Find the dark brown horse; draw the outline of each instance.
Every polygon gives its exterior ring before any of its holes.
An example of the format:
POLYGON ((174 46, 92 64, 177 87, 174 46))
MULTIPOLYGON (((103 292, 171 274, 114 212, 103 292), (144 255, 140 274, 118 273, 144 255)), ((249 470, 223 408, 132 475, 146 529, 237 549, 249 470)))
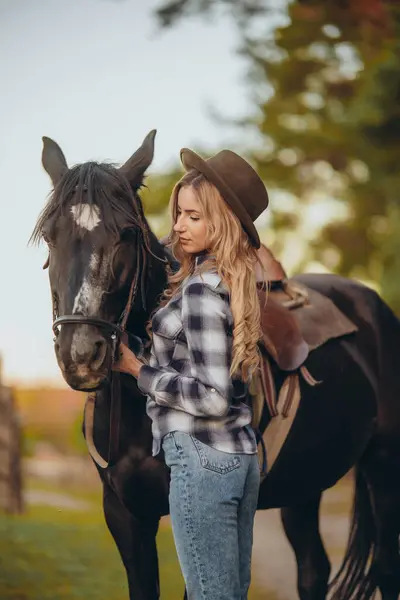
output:
MULTIPOLYGON (((397 600, 400 590, 399 532, 400 527, 400 323, 376 292, 355 282, 331 275, 303 275, 300 281, 329 297, 359 329, 355 334, 328 342, 310 354, 306 364, 312 375, 323 383, 315 388, 301 382, 302 399, 292 428, 278 459, 260 488, 259 509, 281 507, 284 528, 295 552, 298 566, 298 589, 301 600, 321 600, 327 596, 330 565, 319 534, 318 511, 322 492, 336 482, 354 465, 356 473, 355 506, 349 543, 341 570, 329 588, 334 599, 369 599, 378 587, 384 600, 397 600)), ((34 239, 44 239, 49 247, 49 275, 55 318, 72 314, 72 320, 62 325, 55 341, 56 357, 65 380, 73 389, 98 390, 94 426, 94 444, 105 459, 108 453, 111 394, 110 377, 114 348, 119 331, 117 324, 127 318, 126 329, 130 334, 146 340, 145 324, 156 306, 167 280, 166 251, 149 229, 139 196, 144 174, 153 159, 154 135, 152 131, 136 153, 119 169, 106 164, 88 163, 69 168, 60 147, 44 137, 43 165, 53 181, 54 191, 36 225, 34 239)), ((110 466, 98 469, 102 480, 105 519, 119 549, 128 576, 130 600, 156 600, 159 596, 159 586, 156 535, 160 517, 168 513, 169 474, 161 456, 151 457, 151 428, 145 409, 145 400, 132 377, 121 375, 121 412, 118 455, 110 466)), ((274 376, 277 389, 281 386, 284 375, 275 365, 274 376)), ((265 428, 268 418, 266 413, 261 420, 261 429, 265 428)))

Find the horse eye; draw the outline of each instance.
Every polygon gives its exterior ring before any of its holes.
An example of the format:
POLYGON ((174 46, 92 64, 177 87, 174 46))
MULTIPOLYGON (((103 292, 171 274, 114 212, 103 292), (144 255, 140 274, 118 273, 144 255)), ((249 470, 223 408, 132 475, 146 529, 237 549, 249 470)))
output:
POLYGON ((50 246, 54 246, 46 232, 43 231, 42 234, 42 238, 45 243, 50 246))
POLYGON ((132 238, 134 234, 134 230, 130 227, 126 227, 121 231, 119 243, 120 244, 122 243, 131 241, 132 238))

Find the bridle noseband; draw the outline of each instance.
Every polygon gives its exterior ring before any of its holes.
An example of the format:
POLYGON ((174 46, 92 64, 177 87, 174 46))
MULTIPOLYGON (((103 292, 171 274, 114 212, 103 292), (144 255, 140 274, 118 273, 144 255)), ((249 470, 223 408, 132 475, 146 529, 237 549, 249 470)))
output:
MULTIPOLYGON (((115 324, 100 318, 77 314, 75 315, 64 315, 56 318, 53 323, 52 328, 55 336, 54 340, 55 342, 59 334, 59 325, 78 324, 91 325, 97 327, 105 332, 107 337, 109 337, 113 342, 121 339, 124 329, 119 324, 115 324)), ((114 353, 113 354, 114 361, 115 360, 114 353)))

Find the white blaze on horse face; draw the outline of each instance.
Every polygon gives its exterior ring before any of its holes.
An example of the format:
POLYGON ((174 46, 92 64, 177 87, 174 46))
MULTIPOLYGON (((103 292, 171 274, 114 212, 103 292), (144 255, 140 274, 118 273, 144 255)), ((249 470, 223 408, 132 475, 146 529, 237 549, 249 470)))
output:
POLYGON ((90 258, 89 264, 92 271, 96 271, 98 267, 99 263, 99 258, 98 254, 94 253, 93 253, 90 258))
MULTIPOLYGON (((104 288, 109 264, 109 260, 104 256, 99 269, 99 254, 93 253, 89 260, 89 270, 85 275, 83 279, 82 284, 75 298, 73 307, 72 314, 82 314, 88 316, 98 316, 102 298, 105 290, 104 288)), ((71 343, 71 357, 74 362, 77 362, 79 356, 86 352, 91 343, 88 326, 83 325, 76 328, 71 343)))
POLYGON ((88 278, 84 278, 82 285, 75 299, 72 313, 74 314, 78 313, 86 315, 90 315, 94 316, 97 315, 100 306, 103 293, 101 286, 93 282, 88 278))
POLYGON ((108 264, 108 260, 104 259, 99 269, 99 255, 95 252, 90 256, 89 263, 90 270, 84 276, 81 287, 75 297, 72 314, 79 313, 89 316, 90 315, 95 316, 97 315, 101 304, 101 300, 104 292, 105 278, 104 276, 106 272, 108 264))
POLYGON ((80 227, 89 231, 91 231, 101 222, 99 207, 87 204, 79 204, 71 207, 71 212, 76 223, 80 227))

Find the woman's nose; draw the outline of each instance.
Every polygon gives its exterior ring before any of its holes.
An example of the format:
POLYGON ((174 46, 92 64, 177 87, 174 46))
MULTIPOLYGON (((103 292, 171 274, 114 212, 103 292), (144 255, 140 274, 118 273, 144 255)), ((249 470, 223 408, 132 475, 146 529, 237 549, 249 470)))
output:
POLYGON ((183 231, 184 229, 182 219, 178 217, 173 227, 174 231, 179 232, 183 231))

